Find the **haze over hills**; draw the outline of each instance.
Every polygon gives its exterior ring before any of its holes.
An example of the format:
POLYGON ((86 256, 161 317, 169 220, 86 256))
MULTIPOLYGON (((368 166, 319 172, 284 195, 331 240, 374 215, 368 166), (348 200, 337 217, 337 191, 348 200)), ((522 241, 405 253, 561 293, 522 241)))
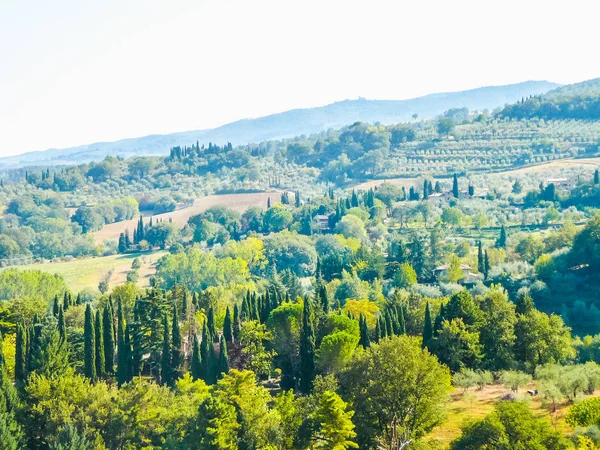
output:
POLYGON ((0 158, 0 170, 37 165, 68 165, 100 160, 108 155, 124 157, 167 154, 169 149, 174 146, 188 144, 198 141, 206 145, 210 142, 221 144, 228 142, 239 145, 273 139, 280 139, 319 132, 331 128, 339 128, 357 121, 391 124, 410 120, 415 113, 421 119, 432 118, 451 108, 466 107, 470 110, 493 109, 529 96, 543 94, 560 85, 546 81, 528 81, 510 85, 485 87, 464 91, 433 94, 408 100, 370 100, 362 99, 341 101, 320 107, 293 110, 258 118, 240 120, 213 129, 190 131, 125 139, 113 142, 101 142, 69 148, 30 152, 15 156, 0 158))

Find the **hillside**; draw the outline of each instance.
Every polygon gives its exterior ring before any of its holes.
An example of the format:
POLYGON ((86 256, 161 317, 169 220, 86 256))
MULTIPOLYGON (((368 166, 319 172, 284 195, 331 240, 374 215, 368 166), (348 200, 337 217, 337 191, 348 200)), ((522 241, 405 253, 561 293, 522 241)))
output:
POLYGON ((465 91, 433 94, 409 100, 370 100, 362 99, 342 101, 320 107, 292 110, 259 118, 240 120, 214 129, 182 132, 163 135, 151 135, 143 137, 125 139, 113 142, 102 142, 70 148, 31 152, 15 156, 0 158, 0 169, 4 169, 38 165, 68 165, 100 160, 109 155, 124 157, 167 154, 171 147, 198 141, 206 146, 210 142, 222 144, 230 141, 234 145, 240 145, 272 139, 278 139, 315 133, 331 128, 339 128, 358 121, 388 124, 409 121, 415 113, 422 119, 434 117, 451 108, 466 107, 471 110, 493 109, 529 96, 543 94, 559 85, 545 81, 528 81, 522 83, 500 86, 484 87, 465 91))

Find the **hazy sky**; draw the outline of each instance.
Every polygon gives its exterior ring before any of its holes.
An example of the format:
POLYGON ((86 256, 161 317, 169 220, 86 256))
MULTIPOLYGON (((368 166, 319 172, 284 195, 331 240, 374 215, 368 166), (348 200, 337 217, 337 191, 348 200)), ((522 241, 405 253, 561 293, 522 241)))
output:
POLYGON ((373 99, 405 99, 431 93, 534 80, 570 83, 600 76, 597 1, 395 0, 334 1, 322 0, 113 0, 91 1, 73 0, 0 0, 0 155, 145 135, 214 127, 240 118, 255 117, 298 107, 309 107, 360 96, 373 99))

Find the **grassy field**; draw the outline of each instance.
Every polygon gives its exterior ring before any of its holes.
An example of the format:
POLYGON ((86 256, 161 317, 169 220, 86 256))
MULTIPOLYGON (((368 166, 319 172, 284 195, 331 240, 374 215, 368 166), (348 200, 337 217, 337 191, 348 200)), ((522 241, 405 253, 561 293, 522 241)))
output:
POLYGON ((140 287, 148 286, 150 277, 155 271, 156 260, 168 252, 162 251, 150 253, 141 253, 92 258, 78 259, 68 262, 40 263, 10 267, 21 270, 38 270, 62 276, 72 291, 76 292, 88 288, 96 289, 99 283, 108 272, 113 271, 109 283, 110 288, 125 282, 127 273, 131 268, 132 261, 138 256, 142 263, 139 272, 139 279, 137 283, 140 287))
MULTIPOLYGON (((214 195, 198 198, 192 206, 179 209, 172 212, 160 214, 153 216, 155 220, 167 221, 170 219, 179 227, 183 227, 191 216, 201 213, 214 206, 224 206, 239 212, 243 212, 251 206, 261 207, 265 210, 269 197, 273 203, 280 201, 280 191, 275 191, 271 192, 247 193, 234 194, 214 195)), ((106 240, 118 240, 120 234, 126 230, 132 233, 137 224, 138 219, 134 219, 106 225, 99 231, 93 233, 97 242, 102 242, 106 240)))
MULTIPOLYGON (((462 389, 456 389, 451 396, 451 400, 447 407, 447 420, 428 436, 442 443, 447 448, 452 441, 461 435, 461 427, 467 420, 481 419, 492 411, 496 402, 504 395, 511 392, 502 385, 490 385, 481 390, 471 388, 465 396, 462 389)), ((556 412, 552 413, 550 406, 543 403, 543 399, 539 396, 531 397, 526 394, 527 389, 536 389, 533 383, 530 387, 523 388, 516 395, 518 399, 524 399, 529 402, 535 416, 545 418, 559 431, 567 434, 573 431, 565 422, 564 417, 570 406, 565 402, 558 405, 556 412)))

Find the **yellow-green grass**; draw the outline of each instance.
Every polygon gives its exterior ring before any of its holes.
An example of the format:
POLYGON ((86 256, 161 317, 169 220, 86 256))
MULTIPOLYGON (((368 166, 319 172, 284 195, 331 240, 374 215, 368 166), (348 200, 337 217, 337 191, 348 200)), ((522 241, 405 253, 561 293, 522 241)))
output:
MULTIPOLYGON (((492 385, 480 390, 471 388, 465 396, 462 389, 457 389, 451 394, 451 399, 446 408, 446 421, 431 432, 429 438, 437 440, 447 449, 449 443, 461 435, 461 426, 467 421, 480 419, 492 412, 495 404, 501 397, 512 392, 501 385, 492 385)), ((527 389, 535 389, 535 384, 522 389, 516 395, 517 399, 528 401, 535 417, 544 418, 550 422, 554 428, 563 433, 567 434, 573 431, 566 423, 564 419, 567 411, 570 406, 567 402, 563 402, 558 405, 556 411, 552 412, 551 406, 544 403, 540 396, 531 397, 527 395, 527 389)))
POLYGON ((127 273, 131 268, 132 263, 136 256, 140 258, 141 266, 138 271, 139 277, 137 284, 141 287, 148 286, 150 277, 155 271, 156 261, 168 252, 163 251, 150 252, 90 258, 77 259, 67 262, 55 262, 30 264, 10 267, 20 270, 38 270, 62 276, 71 290, 75 293, 87 288, 97 289, 101 280, 112 270, 112 274, 109 281, 110 288, 125 282, 127 273))

